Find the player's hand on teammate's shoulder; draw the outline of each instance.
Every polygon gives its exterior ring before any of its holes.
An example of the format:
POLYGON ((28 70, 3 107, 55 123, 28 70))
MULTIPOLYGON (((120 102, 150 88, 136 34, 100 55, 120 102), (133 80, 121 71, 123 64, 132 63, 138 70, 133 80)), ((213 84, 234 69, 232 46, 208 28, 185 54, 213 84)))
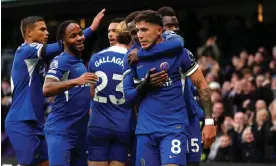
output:
POLYGON ((214 120, 212 119, 205 119, 205 125, 202 132, 202 141, 204 145, 204 147, 205 149, 210 148, 213 143, 215 142, 216 136, 216 126, 214 124, 214 120))
POLYGON ((98 80, 98 76, 94 73, 87 72, 81 75, 81 76, 76 79, 76 84, 78 85, 82 85, 90 83, 91 84, 95 84, 98 80))
POLYGON ((96 31, 98 28, 102 19, 103 18, 105 13, 105 9, 102 9, 95 17, 90 27, 91 27, 92 31, 96 31))
POLYGON ((151 85, 151 86, 155 87, 159 87, 163 85, 167 80, 168 78, 168 74, 165 70, 158 72, 157 73, 155 68, 153 68, 148 72, 148 76, 147 78, 149 82, 151 85))
POLYGON ((128 63, 130 64, 134 64, 138 62, 139 60, 139 58, 137 54, 138 50, 137 48, 133 49, 128 55, 128 63))

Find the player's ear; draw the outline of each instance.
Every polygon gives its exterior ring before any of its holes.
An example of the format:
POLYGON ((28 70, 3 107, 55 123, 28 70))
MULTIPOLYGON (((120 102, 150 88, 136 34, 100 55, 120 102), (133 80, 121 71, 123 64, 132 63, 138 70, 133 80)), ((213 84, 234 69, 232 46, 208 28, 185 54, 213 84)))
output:
POLYGON ((29 28, 27 28, 25 34, 26 37, 32 37, 32 30, 29 28))
POLYGON ((161 26, 158 26, 157 31, 158 35, 162 35, 163 29, 161 26))

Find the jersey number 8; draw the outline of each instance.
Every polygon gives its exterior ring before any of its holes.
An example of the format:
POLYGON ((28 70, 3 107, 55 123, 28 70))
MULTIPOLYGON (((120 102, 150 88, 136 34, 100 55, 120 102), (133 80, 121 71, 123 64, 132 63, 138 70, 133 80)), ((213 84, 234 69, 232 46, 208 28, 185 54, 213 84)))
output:
POLYGON ((174 139, 173 141, 172 139, 171 146, 172 144, 171 151, 172 153, 177 154, 181 153, 181 144, 180 140, 176 139, 174 139))
MULTIPOLYGON (((101 84, 98 85, 95 89, 94 101, 96 101, 102 103, 107 103, 107 97, 98 96, 98 94, 97 93, 101 91, 106 87, 108 83, 108 79, 107 75, 103 72, 101 71, 97 71, 95 74, 102 80, 101 84)), ((116 105, 120 105, 125 103, 125 98, 123 90, 123 84, 122 79, 123 81, 123 75, 115 74, 114 73, 111 79, 120 81, 121 82, 117 85, 115 90, 118 92, 121 92, 123 94, 122 98, 118 99, 113 95, 109 95, 109 98, 112 103, 116 105)))

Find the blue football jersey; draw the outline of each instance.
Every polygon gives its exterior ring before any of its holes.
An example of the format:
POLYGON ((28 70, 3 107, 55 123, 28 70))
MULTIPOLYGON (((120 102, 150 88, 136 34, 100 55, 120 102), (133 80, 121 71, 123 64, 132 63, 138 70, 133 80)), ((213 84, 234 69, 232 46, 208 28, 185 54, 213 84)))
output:
POLYGON ((193 84, 190 78, 186 77, 185 82, 186 82, 185 86, 184 95, 184 99, 186 102, 187 108, 190 108, 190 111, 188 111, 190 117, 191 116, 197 115, 200 120, 203 120, 205 115, 204 112, 199 103, 199 96, 198 92, 196 88, 193 84), (190 104, 190 107, 187 105, 190 104))
MULTIPOLYGON (((53 104, 51 113, 49 115, 45 124, 45 130, 59 134, 73 137, 79 135, 83 136, 86 135, 88 119, 89 119, 90 93, 90 84, 76 86, 66 91, 55 96, 53 104)), ((51 78, 60 81, 64 81, 78 78, 87 71, 85 66, 80 58, 69 54, 65 52, 54 58, 50 65, 50 68, 45 78, 51 78)))
POLYGON ((44 101, 45 99, 43 95, 42 90, 44 71, 44 64, 41 58, 41 54, 43 46, 42 44, 36 43, 27 44, 23 43, 16 51, 12 68, 11 75, 12 100, 12 104, 7 116, 6 121, 17 121, 34 120, 43 125, 44 121, 44 101))
POLYGON ((145 98, 141 100, 139 107, 139 111, 138 120, 136 128, 136 134, 147 134, 159 132, 183 132, 188 123, 188 117, 185 103, 183 100, 183 95, 181 77, 181 72, 188 76, 192 74, 198 67, 192 54, 188 54, 188 50, 184 49, 182 53, 176 56, 164 57, 159 58, 152 61, 144 61, 138 62, 137 67, 137 71, 139 79, 143 79, 151 68, 156 68, 156 72, 167 70, 169 77, 162 87, 155 91, 148 92, 145 98))
POLYGON ((113 46, 93 55, 89 63, 89 67, 88 68, 89 72, 94 72, 99 78, 99 82, 95 86, 95 93, 94 98, 91 105, 92 112, 89 123, 89 126, 93 126, 121 132, 129 132, 130 128, 131 110, 131 105, 126 102, 123 90, 123 82, 122 84, 123 76, 123 58, 127 51, 126 48, 115 46, 113 46))

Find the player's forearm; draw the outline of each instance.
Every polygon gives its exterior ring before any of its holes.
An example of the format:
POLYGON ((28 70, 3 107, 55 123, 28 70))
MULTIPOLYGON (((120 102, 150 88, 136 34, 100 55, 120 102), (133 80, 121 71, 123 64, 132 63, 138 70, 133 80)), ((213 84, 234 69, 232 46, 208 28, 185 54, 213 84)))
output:
POLYGON ((208 84, 203 75, 202 71, 199 69, 197 69, 190 77, 192 81, 194 86, 197 88, 199 94, 200 102, 204 110, 206 118, 212 118, 212 106, 211 95, 211 91, 208 86, 208 84))
POLYGON ((148 50, 139 49, 137 53, 137 56, 141 59, 145 58, 149 58, 159 56, 163 56, 165 55, 170 56, 174 55, 179 52, 183 50, 183 46, 184 44, 182 40, 178 38, 172 38, 174 39, 167 40, 154 46, 152 49, 148 50))
POLYGON ((206 117, 207 118, 212 118, 212 105, 211 96, 211 92, 209 88, 205 88, 207 89, 201 89, 197 90, 199 91, 200 102, 204 110, 206 117))
POLYGON ((90 94, 91 98, 94 98, 95 92, 95 86, 96 85, 92 84, 90 86, 90 94))
POLYGON ((76 79, 73 79, 71 80, 59 82, 49 82, 46 80, 43 87, 43 92, 44 96, 48 97, 51 96, 55 96, 68 90, 79 84, 76 83, 76 79))
POLYGON ((137 100, 138 96, 138 93, 135 87, 134 89, 132 89, 124 90, 125 96, 127 103, 133 103, 137 100))
POLYGON ((83 33, 86 40, 87 39, 92 35, 94 31, 92 30, 91 26, 89 27, 84 30, 83 29, 83 33))
POLYGON ((129 71, 131 70, 127 70, 124 74, 123 83, 123 88, 125 96, 126 102, 131 103, 132 103, 137 99, 138 95, 138 93, 136 89, 135 85, 133 81, 133 77, 131 72, 129 71))

